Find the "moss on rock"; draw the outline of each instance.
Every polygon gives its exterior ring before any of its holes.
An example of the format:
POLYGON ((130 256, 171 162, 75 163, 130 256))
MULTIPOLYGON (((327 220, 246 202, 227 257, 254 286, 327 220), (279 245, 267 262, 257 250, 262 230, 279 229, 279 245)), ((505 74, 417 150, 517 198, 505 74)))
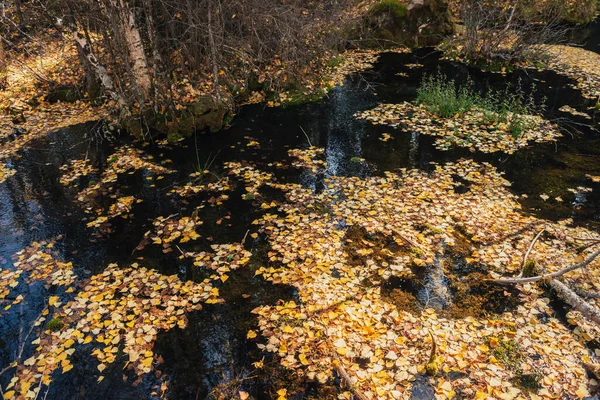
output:
POLYGON ((443 37, 453 33, 454 29, 450 14, 447 0, 411 0, 406 3, 396 0, 382 0, 372 5, 363 22, 369 34, 366 43, 366 47, 393 47, 399 44, 411 46, 429 46, 438 44, 443 37))

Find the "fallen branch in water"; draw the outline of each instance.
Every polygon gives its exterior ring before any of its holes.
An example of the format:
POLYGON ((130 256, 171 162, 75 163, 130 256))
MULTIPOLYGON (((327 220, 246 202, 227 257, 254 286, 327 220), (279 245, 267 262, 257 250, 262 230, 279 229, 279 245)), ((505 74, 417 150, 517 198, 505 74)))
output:
POLYGON ((563 283, 556 279, 552 279, 549 284, 557 293, 561 298, 577 311, 581 312, 584 317, 600 325, 600 310, 589 303, 576 294, 576 293, 563 283))
POLYGON ((584 267, 588 265, 596 259, 600 254, 600 249, 592 254, 585 260, 579 263, 573 265, 569 267, 553 273, 531 277, 523 278, 524 277, 510 278, 504 278, 494 279, 490 281, 500 284, 520 284, 534 282, 542 280, 552 279, 557 278, 567 273, 584 267))

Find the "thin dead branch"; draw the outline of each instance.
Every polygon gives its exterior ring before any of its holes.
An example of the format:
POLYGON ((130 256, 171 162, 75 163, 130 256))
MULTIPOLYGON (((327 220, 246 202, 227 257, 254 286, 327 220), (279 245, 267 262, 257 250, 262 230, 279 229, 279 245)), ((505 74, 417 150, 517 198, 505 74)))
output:
POLYGON ((553 273, 547 274, 524 278, 520 277, 514 278, 502 278, 490 280, 493 282, 499 284, 521 284, 557 278, 570 272, 581 268, 585 267, 594 261, 600 254, 600 249, 592 254, 585 260, 579 263, 577 263, 569 267, 553 273))
POLYGON ((518 276, 520 279, 523 275, 525 266, 527 262, 529 256, 533 248, 533 247, 542 234, 545 232, 545 228, 544 228, 535 236, 529 247, 527 251, 524 255, 523 260, 521 266, 520 272, 518 276))

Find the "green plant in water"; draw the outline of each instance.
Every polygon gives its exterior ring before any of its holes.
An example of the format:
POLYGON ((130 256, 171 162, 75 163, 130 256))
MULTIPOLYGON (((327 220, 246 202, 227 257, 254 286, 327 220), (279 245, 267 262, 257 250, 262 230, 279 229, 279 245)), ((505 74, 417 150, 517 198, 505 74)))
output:
POLYGON ((206 178, 206 174, 210 173, 209 170, 214 163, 220 151, 213 156, 212 155, 212 151, 209 155, 204 161, 201 161, 197 142, 197 138, 196 133, 194 137, 195 143, 196 159, 196 163, 195 167, 196 171, 199 175, 197 179, 201 182, 206 178))
POLYGON ((252 193, 246 193, 242 195, 242 199, 245 200, 255 200, 255 195, 252 193))
POLYGON ((438 72, 438 74, 426 76, 417 91, 417 102, 426 106, 429 111, 443 118, 448 118, 460 113, 468 112, 476 103, 476 95, 472 87, 472 82, 469 80, 467 84, 457 89, 455 81, 438 72))
MULTIPOLYGON (((512 340, 506 340, 498 341, 495 346, 491 350, 491 354, 502 364, 509 370, 513 372, 514 376, 513 380, 515 384, 526 390, 536 391, 541 388, 541 380, 543 379, 543 375, 538 369, 530 369, 532 370, 525 374, 521 366, 528 361, 528 358, 516 341, 511 339, 512 340)), ((488 338, 487 344, 491 346, 491 341, 497 339, 488 338)))
POLYGON ((536 89, 534 85, 530 94, 526 96, 520 81, 515 88, 508 88, 503 91, 489 90, 482 95, 474 89, 474 84, 469 78, 464 85, 458 87, 455 81, 439 72, 435 75, 426 76, 417 91, 417 103, 422 104, 431 112, 442 118, 449 118, 475 109, 481 112, 483 123, 489 126, 502 123, 506 124, 509 132, 515 139, 519 138, 525 131, 532 128, 531 123, 525 116, 539 114, 544 110, 545 99, 542 100, 541 105, 537 105, 535 101, 536 89))
POLYGON ((64 322, 59 318, 53 318, 47 323, 46 328, 52 331, 57 331, 63 328, 64 326, 64 322))

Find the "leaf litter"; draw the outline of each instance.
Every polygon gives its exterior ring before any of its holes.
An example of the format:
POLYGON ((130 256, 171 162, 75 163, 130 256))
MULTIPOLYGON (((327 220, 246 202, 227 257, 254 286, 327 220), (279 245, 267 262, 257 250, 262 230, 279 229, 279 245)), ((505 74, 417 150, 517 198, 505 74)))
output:
POLYGON ((435 147, 441 150, 447 150, 456 146, 488 153, 500 152, 511 154, 533 142, 539 143, 556 141, 561 135, 556 125, 549 122, 538 116, 532 115, 524 115, 520 116, 527 128, 515 138, 511 133, 508 124, 503 122, 499 123, 495 122, 486 123, 484 113, 476 109, 448 118, 442 118, 427 110, 426 106, 405 102, 398 104, 382 104, 372 109, 356 114, 357 118, 366 120, 374 124, 401 128, 436 137, 435 147))

